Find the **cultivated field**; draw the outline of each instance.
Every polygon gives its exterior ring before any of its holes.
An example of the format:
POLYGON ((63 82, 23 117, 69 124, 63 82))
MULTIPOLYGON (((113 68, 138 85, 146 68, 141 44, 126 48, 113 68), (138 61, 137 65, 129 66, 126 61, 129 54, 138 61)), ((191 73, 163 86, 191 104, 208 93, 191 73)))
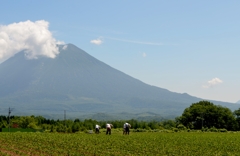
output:
POLYGON ((104 133, 96 134, 87 134, 83 133, 73 134, 45 133, 22 133, 18 132, 14 133, 2 133, 0 135, 0 155, 52 155, 56 156, 63 155, 74 155, 78 156, 85 155, 142 155, 156 155, 195 156, 217 156, 240 155, 240 133, 207 133, 187 132, 169 133, 153 132, 131 133, 129 136, 123 135, 119 132, 115 132, 111 135, 105 135, 104 133))

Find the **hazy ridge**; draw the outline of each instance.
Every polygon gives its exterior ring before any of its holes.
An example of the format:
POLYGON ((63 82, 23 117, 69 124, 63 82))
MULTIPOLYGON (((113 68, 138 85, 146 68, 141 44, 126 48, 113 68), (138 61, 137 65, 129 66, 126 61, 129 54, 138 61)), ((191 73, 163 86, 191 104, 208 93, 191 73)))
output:
MULTIPOLYGON (((0 112, 6 114, 8 107, 14 108, 15 115, 33 114, 47 116, 61 116, 66 109, 69 116, 76 117, 81 116, 90 117, 86 114, 97 114, 101 116, 101 114, 120 114, 124 112, 123 116, 127 116, 127 113, 134 114, 146 112, 151 112, 161 116, 177 116, 181 114, 185 108, 191 105, 192 103, 197 102, 202 99, 185 94, 171 92, 165 89, 146 84, 96 59, 72 44, 68 44, 66 49, 60 46, 60 54, 54 59, 44 57, 30 60, 25 58, 24 52, 20 52, 0 65, 0 112)), ((233 110, 238 109, 238 105, 230 103, 214 101, 215 103, 225 106, 233 110)))

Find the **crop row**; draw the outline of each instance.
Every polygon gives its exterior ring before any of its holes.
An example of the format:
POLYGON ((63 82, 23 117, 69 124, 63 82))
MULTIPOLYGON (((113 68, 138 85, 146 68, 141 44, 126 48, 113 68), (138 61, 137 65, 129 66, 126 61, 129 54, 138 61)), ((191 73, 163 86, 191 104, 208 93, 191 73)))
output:
POLYGON ((203 155, 238 155, 240 152, 239 145, 240 147, 240 133, 133 133, 129 136, 119 133, 115 133, 111 135, 99 134, 86 134, 84 133, 74 134, 44 133, 0 133, 0 155, 66 155, 140 155, 182 155, 186 156, 203 155))

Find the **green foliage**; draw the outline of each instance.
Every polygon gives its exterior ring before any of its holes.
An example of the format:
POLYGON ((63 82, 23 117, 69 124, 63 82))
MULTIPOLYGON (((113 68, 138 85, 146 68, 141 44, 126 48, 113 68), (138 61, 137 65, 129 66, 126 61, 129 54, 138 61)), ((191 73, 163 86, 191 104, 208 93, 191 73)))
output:
POLYGON ((235 118, 232 113, 228 108, 220 106, 214 105, 213 103, 206 101, 201 101, 197 103, 193 103, 190 107, 185 109, 183 113, 180 117, 176 119, 178 124, 179 123, 180 123, 187 127, 191 129, 202 129, 202 127, 209 127, 207 128, 216 127, 217 129, 221 128, 224 128, 228 130, 236 130, 238 127, 238 125, 235 118))
POLYGON ((139 129, 134 129, 133 132, 147 132, 147 130, 146 129, 142 129, 138 128, 139 129))
POLYGON ((238 130, 240 127, 240 107, 239 109, 234 111, 233 114, 236 118, 236 122, 238 123, 238 130))
POLYGON ((180 124, 176 127, 180 130, 186 130, 187 129, 184 125, 180 124))
POLYGON ((225 129, 218 129, 219 132, 229 132, 225 129))
POLYGON ((222 128, 224 129, 218 129, 214 127, 208 128, 206 128, 208 127, 204 128, 203 127, 202 132, 228 132, 227 129, 222 128))
POLYGON ((28 128, 25 129, 21 128, 9 128, 11 129, 6 128, 2 128, 2 132, 10 132, 8 131, 13 132, 36 132, 40 131, 41 133, 41 130, 36 130, 28 128))
MULTIPOLYGON (((55 133, 55 132, 66 133, 75 133, 86 132, 89 130, 95 131, 95 125, 97 124, 101 126, 101 130, 105 130, 106 123, 110 123, 114 126, 113 131, 122 131, 123 125, 126 122, 130 123, 132 132, 161 132, 165 131, 172 132, 180 132, 185 131, 192 132, 197 129, 204 132, 225 132, 229 130, 239 130, 240 126, 240 108, 232 113, 228 108, 223 107, 215 105, 213 103, 206 101, 201 101, 197 103, 194 103, 189 107, 184 110, 182 116, 178 117, 174 120, 152 121, 139 121, 134 119, 128 120, 102 121, 98 121, 91 119, 79 120, 81 119, 67 120, 59 120, 47 119, 41 116, 10 116, 11 120, 10 127, 15 128, 21 128, 42 129, 46 132, 50 132, 55 133)), ((8 128, 8 118, 5 116, 0 116, 0 128, 8 128)))
POLYGON ((218 132, 218 129, 214 127, 213 127, 208 130, 211 132, 218 132))
POLYGON ((68 134, 54 133, 0 133, 0 138, 1 146, 0 155, 18 155, 51 155, 55 156, 70 155, 97 155, 101 156, 106 155, 155 155, 157 156, 168 155, 187 156, 185 155, 197 156, 202 155, 206 156, 219 155, 239 155, 240 151, 240 133, 217 133, 213 132, 209 133, 186 133, 188 132, 176 133, 166 130, 170 132, 163 133, 159 132, 153 133, 133 133, 128 136, 124 135, 120 132, 114 133, 110 136, 103 133, 90 135, 85 133, 68 134))
POLYGON ((160 125, 166 129, 173 129, 171 128, 176 127, 176 122, 173 120, 166 120, 160 123, 160 125))

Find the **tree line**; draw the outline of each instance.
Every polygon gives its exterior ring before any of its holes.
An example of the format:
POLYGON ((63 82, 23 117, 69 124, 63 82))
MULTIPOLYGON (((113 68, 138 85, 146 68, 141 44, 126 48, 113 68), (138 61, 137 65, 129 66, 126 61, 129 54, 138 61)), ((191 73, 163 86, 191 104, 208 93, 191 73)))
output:
POLYGON ((132 129, 144 129, 148 130, 161 129, 171 129, 175 128, 184 129, 191 129, 195 130, 198 129, 209 128, 224 129, 234 131, 240 130, 240 108, 233 112, 229 109, 220 105, 216 105, 208 101, 200 101, 193 104, 189 107, 185 109, 181 116, 178 117, 173 120, 167 120, 159 122, 155 121, 139 121, 134 119, 128 120, 102 121, 98 121, 90 119, 80 120, 81 119, 69 120, 59 120, 47 119, 41 116, 10 116, 10 124, 7 116, 0 116, 0 128, 6 128, 10 125, 11 128, 26 128, 39 129, 46 130, 52 132, 67 132, 72 133, 80 131, 94 130, 97 123, 101 128, 105 128, 106 123, 110 123, 116 128, 123 128, 123 124, 126 122, 130 123, 132 129))
MULTIPOLYGON (((123 128, 123 124, 127 122, 131 124, 131 128, 134 129, 144 129, 148 130, 155 129, 169 129, 173 127, 176 127, 175 122, 174 120, 168 120, 160 122, 154 121, 147 122, 143 121, 139 121, 134 119, 128 120, 103 121, 98 121, 90 119, 80 120, 81 119, 69 120, 59 120, 47 119, 41 116, 35 116, 31 115, 33 116, 10 116, 10 122, 11 120, 10 127, 13 128, 25 128, 40 129, 47 130, 51 132, 67 132, 72 133, 80 131, 94 130, 95 129, 95 125, 97 124, 101 126, 101 128, 105 129, 106 123, 111 123, 113 126, 113 128, 123 128)), ((9 124, 8 121, 9 121, 7 116, 0 116, 0 128, 8 128, 9 124)))

